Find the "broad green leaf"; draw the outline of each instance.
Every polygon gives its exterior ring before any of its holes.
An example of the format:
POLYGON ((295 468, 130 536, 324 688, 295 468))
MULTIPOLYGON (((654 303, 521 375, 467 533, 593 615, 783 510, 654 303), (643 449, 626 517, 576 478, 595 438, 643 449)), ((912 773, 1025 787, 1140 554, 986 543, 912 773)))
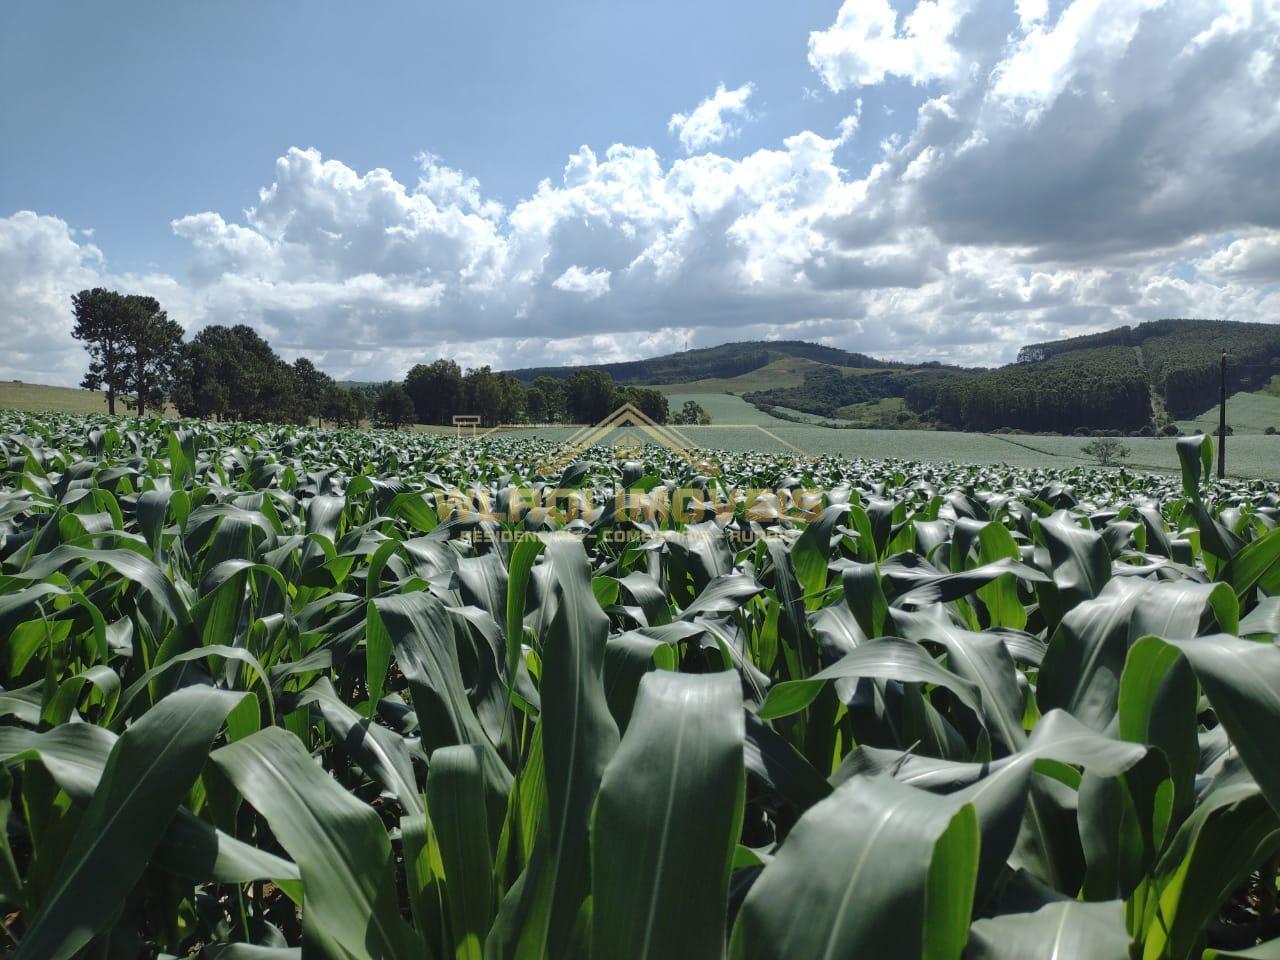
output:
POLYGON ((1123 904, 1118 901, 1090 903, 1063 901, 1049 904, 1032 913, 1009 914, 976 921, 972 927, 966 957, 975 960, 1128 960, 1130 939, 1125 924, 1123 904))
POLYGON ((169 694, 117 739, 48 894, 23 937, 18 957, 51 960, 75 955, 110 922, 146 866, 182 799, 200 774, 213 739, 241 695, 192 686, 169 694))
POLYGON ((605 771, 596 804, 593 829, 593 954, 615 958, 663 958, 681 955, 713 958, 723 954, 730 865, 740 831, 744 784, 743 753, 744 728, 741 686, 736 673, 689 675, 660 671, 643 677, 627 732, 605 771))
POLYGON ((853 777, 805 813, 747 895, 732 933, 731 956, 745 960, 769 958, 889 956, 957 960, 965 944, 978 863, 979 833, 974 807, 882 778, 853 777))
POLYGON ((1280 811, 1280 743, 1271 733, 1280 723, 1280 648, 1270 643, 1260 643, 1220 634, 1186 640, 1169 640, 1188 660, 1229 738, 1274 809, 1280 811))
POLYGON ((1267 533, 1243 547, 1229 562, 1222 572, 1222 579, 1231 585, 1237 596, 1243 598, 1255 585, 1270 595, 1280 594, 1280 528, 1267 533))
POLYGON ((791 554, 796 576, 803 594, 807 597, 806 606, 814 610, 819 604, 819 596, 826 586, 832 534, 836 525, 849 510, 849 504, 832 504, 824 509, 820 516, 808 523, 792 547, 791 554))
POLYGON ((975 713, 981 713, 980 696, 977 686, 940 666, 918 643, 901 638, 883 637, 863 644, 834 664, 806 679, 783 682, 772 687, 759 712, 761 719, 774 719, 798 712, 813 702, 825 683, 842 678, 861 677, 937 684, 951 691, 961 702, 975 713))
POLYGON ((1176 449, 1181 465, 1183 493, 1189 498, 1198 499, 1200 495, 1200 480, 1211 475, 1213 456, 1212 440, 1206 435, 1198 434, 1181 438, 1176 441, 1176 449))
POLYGON ((422 807, 411 759, 403 737, 394 731, 362 716, 338 698, 328 678, 322 677, 316 684, 298 697, 295 707, 315 703, 342 749, 396 799, 407 814, 422 813, 422 807))
POLYGON ((443 747, 432 754, 427 784, 427 800, 432 829, 439 847, 455 957, 459 960, 480 960, 483 956, 483 944, 496 910, 496 892, 494 888, 494 836, 491 843, 486 806, 483 755, 476 746, 443 747))
POLYGON ((1082 602, 1098 596, 1111 576, 1111 559, 1102 538, 1096 531, 1082 529, 1066 511, 1059 511, 1051 516, 1040 519, 1037 523, 1037 530, 1047 549, 1051 564, 1052 578, 1064 610, 1069 610, 1082 602))
POLYGON ((385 829, 374 810, 343 789, 314 763, 299 739, 280 728, 268 728, 213 752, 210 758, 269 824, 273 833, 299 866, 303 884, 303 939, 309 954, 343 960, 368 954, 389 959, 421 957, 425 948, 419 937, 403 922, 398 909, 390 845, 385 829))
POLYGON ((376 598, 368 604, 366 635, 394 649, 397 665, 408 681, 425 746, 429 753, 443 746, 474 745, 481 748, 485 756, 485 767, 492 794, 505 796, 511 781, 511 775, 486 734, 468 699, 459 662, 455 622, 440 601, 425 591, 376 598))
POLYGON ((1223 784, 1210 792, 1180 829, 1156 866, 1140 934, 1143 944, 1142 960, 1180 960, 1191 955, 1209 921, 1216 915, 1221 904, 1264 860, 1280 848, 1280 821, 1254 784, 1238 776, 1228 776, 1223 784))
POLYGON ((546 542, 546 557, 556 597, 555 610, 543 641, 542 712, 540 717, 547 802, 542 829, 525 874, 503 902, 488 947, 493 956, 528 958, 568 956, 581 910, 590 888, 589 835, 590 818, 601 776, 618 743, 617 726, 609 711, 602 678, 608 619, 596 603, 590 585, 590 567, 581 542, 569 536, 551 536, 546 542))

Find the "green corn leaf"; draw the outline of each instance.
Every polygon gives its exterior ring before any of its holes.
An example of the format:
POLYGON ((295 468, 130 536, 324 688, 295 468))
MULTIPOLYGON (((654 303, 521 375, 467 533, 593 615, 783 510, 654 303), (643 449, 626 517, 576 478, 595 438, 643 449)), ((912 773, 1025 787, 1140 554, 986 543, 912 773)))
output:
POLYGON ((309 951, 318 956, 347 959, 368 954, 392 959, 424 956, 425 945, 400 916, 397 904, 390 845, 386 831, 374 810, 345 791, 313 762, 299 739, 279 728, 268 728, 213 752, 211 759, 247 801, 266 819, 272 831, 300 868, 303 887, 303 935, 309 951))
POLYGON ((22 940, 19 958, 61 958, 74 956, 109 923, 145 867, 182 800, 202 770, 213 739, 241 695, 193 686, 170 694, 116 740, 92 796, 45 899, 22 940))
POLYGON ((979 854, 978 820, 973 807, 881 778, 854 777, 805 813, 745 898, 732 934, 731 957, 743 960, 802 957, 892 956, 957 960, 966 940, 979 854))
POLYGON ((629 727, 604 774, 596 804, 593 829, 593 954, 614 958, 715 957, 723 954, 730 865, 741 826, 744 780, 743 757, 744 728, 741 687, 737 674, 684 675, 662 671, 644 675, 629 727))

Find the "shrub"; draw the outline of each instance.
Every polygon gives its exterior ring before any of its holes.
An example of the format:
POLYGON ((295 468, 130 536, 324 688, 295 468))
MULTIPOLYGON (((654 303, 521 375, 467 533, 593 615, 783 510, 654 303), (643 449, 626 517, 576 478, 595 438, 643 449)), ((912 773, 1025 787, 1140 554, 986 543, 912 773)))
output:
POLYGON ((1110 466, 1130 456, 1131 450, 1116 437, 1099 437, 1082 446, 1082 452, 1095 458, 1099 466, 1105 467, 1110 466))

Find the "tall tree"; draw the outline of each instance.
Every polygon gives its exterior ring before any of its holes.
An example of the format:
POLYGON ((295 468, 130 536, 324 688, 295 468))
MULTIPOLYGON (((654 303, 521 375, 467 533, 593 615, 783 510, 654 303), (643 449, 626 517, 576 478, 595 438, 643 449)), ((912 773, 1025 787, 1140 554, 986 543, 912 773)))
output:
POLYGON ((88 370, 81 385, 90 391, 105 390, 109 414, 116 415, 116 397, 127 390, 126 362, 130 341, 130 310, 126 296, 100 287, 81 291, 71 297, 75 323, 72 332, 73 337, 84 342, 90 357, 88 370))
POLYGON ((314 416, 322 423, 337 385, 329 375, 319 370, 309 358, 301 357, 294 361, 292 369, 298 391, 297 409, 300 419, 307 423, 314 416))
POLYGON ((129 404, 140 419, 149 407, 161 405, 170 394, 183 365, 183 330, 181 325, 169 318, 156 299, 148 296, 131 295, 125 298, 127 306, 127 348, 123 364, 125 382, 130 395, 129 404))
POLYGON ((173 402, 181 416, 222 420, 229 414, 230 386, 220 375, 218 353, 205 335, 212 328, 205 328, 190 342, 184 346, 182 362, 173 393, 173 402))
POLYGON ((181 413, 187 415, 280 422, 304 418, 298 397, 302 390, 294 368, 279 358, 268 342, 249 326, 241 324, 232 327, 213 325, 203 328, 187 346, 182 385, 174 396, 181 413))
POLYGON ((402 383, 386 382, 379 390, 377 401, 374 408, 375 419, 379 425, 391 427, 397 431, 402 425, 412 422, 415 412, 412 400, 402 383))
POLYGON ((524 392, 524 406, 527 419, 531 423, 544 423, 550 421, 549 410, 549 402, 545 393, 538 386, 531 386, 524 392))
POLYGON ((615 391, 612 379, 606 372, 588 368, 576 370, 570 378, 566 387, 568 409, 576 422, 593 423, 601 420, 611 412, 614 407, 615 391))
MULTIPOLYGON (((539 376, 533 381, 529 392, 537 391, 542 395, 544 414, 540 417, 536 417, 532 411, 528 412, 530 419, 536 422, 564 422, 568 416, 565 382, 548 376, 539 376)), ((534 403, 536 408, 538 402, 535 398, 534 403)))
POLYGON ((486 426, 512 422, 518 417, 523 404, 523 389, 515 378, 505 373, 494 373, 488 365, 468 371, 464 380, 464 395, 468 413, 478 414, 486 426))
POLYGON ((627 387, 618 389, 615 404, 620 406, 624 403, 630 403, 648 417, 658 423, 667 423, 669 416, 669 404, 666 396, 657 389, 643 387, 627 387))
POLYGON ((369 411, 366 393, 361 389, 336 386, 326 406, 324 417, 341 426, 359 427, 361 421, 368 416, 369 411))
POLYGON ((404 385, 412 400, 418 422, 433 424, 444 424, 450 422, 451 415, 474 412, 462 409, 464 401, 463 373, 457 363, 443 357, 430 364, 416 364, 407 374, 404 385))

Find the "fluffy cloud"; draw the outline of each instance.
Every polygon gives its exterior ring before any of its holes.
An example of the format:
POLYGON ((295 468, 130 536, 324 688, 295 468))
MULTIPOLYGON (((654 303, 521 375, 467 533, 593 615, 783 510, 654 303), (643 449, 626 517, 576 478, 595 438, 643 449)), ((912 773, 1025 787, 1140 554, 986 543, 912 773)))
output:
MULTIPOLYGON (((1280 72, 1272 55, 1280 35, 1280 7, 1252 4, 1247 17, 1223 23, 1220 4, 1187 0, 1155 10, 1152 0, 1075 0, 1051 22, 1037 20, 986 52, 974 51, 975 79, 949 86, 920 108, 915 129, 891 154, 869 188, 867 204, 850 215, 860 221, 870 213, 926 224, 950 244, 993 244, 1030 248, 1029 259, 1100 260, 1156 251, 1163 255, 1192 240, 1247 227, 1275 227, 1280 221, 1280 193, 1271 172, 1280 161, 1280 72)), ((1001 5, 993 3, 984 23, 995 19, 1001 5)))
POLYGON ((922 0, 898 27, 898 15, 887 0, 845 0, 833 25, 826 30, 811 32, 809 40, 809 62, 832 91, 879 84, 889 75, 907 78, 916 84, 955 76, 963 68, 963 57, 952 44, 952 38, 968 5, 964 0, 922 0))
POLYGON ((103 256, 81 231, 81 240, 67 223, 55 217, 21 211, 0 221, 0 321, 3 325, 3 349, 0 353, 0 379, 19 379, 35 383, 75 384, 83 373, 77 344, 70 334, 70 294, 99 283, 103 275, 103 256))
POLYGON ((729 91, 721 82, 712 96, 704 100, 689 114, 677 113, 669 119, 668 129, 676 134, 686 152, 691 154, 715 145, 738 135, 739 130, 734 118, 750 119, 747 103, 754 89, 753 84, 749 82, 729 91))
POLYGON ((816 340, 885 356, 990 363, 1011 359, 1021 343, 1165 316, 1280 319, 1280 66, 1280 9, 1272 2, 1101 0, 922 0, 900 18, 887 3, 848 0, 829 29, 812 35, 809 58, 832 96, 849 98, 848 115, 833 131, 801 131, 737 159, 708 152, 744 114, 752 86, 718 92, 672 124, 689 154, 667 162, 651 147, 617 144, 599 152, 584 145, 568 157, 563 170, 505 209, 473 177, 423 153, 416 182, 402 183, 384 169, 361 173, 314 150, 290 149, 242 217, 200 211, 173 221, 173 230, 191 246, 186 277, 117 277, 87 234, 56 219, 22 212, 0 221, 0 316, 7 320, 5 375, 74 383, 83 360, 68 335, 70 293, 97 282, 153 291, 190 330, 209 322, 251 322, 289 357, 306 352, 337 375, 368 379, 397 375, 418 360, 447 353, 463 363, 502 367, 629 358, 733 339, 787 337, 816 340), (846 166, 859 132, 862 98, 891 77, 921 85, 909 101, 893 100, 898 130, 860 170, 846 166))
POLYGON ((1257 235, 1239 239, 1199 261, 1198 266, 1203 273, 1231 281, 1266 284, 1280 282, 1280 231, 1269 231, 1257 235))
POLYGON ((603 295, 609 291, 611 272, 602 268, 588 272, 576 265, 572 265, 550 284, 556 289, 584 295, 588 299, 594 299, 603 295))

